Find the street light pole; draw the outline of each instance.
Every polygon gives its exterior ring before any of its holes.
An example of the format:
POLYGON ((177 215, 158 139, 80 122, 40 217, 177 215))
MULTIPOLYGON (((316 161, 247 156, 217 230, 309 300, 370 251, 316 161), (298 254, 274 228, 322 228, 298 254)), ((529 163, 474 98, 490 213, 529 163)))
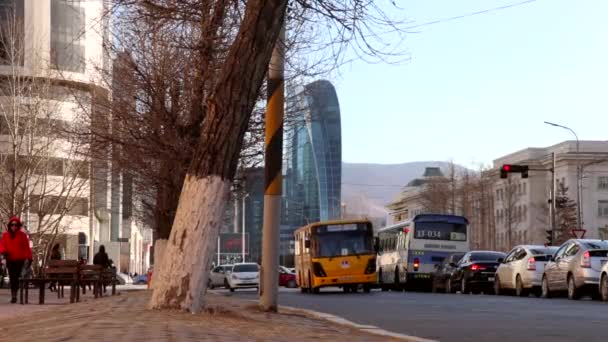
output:
POLYGON ((245 262, 246 246, 246 232, 245 228, 246 222, 246 203, 245 201, 249 194, 245 194, 242 199, 242 260, 243 264, 245 262))
POLYGON ((544 123, 553 126, 562 128, 567 130, 571 132, 575 136, 576 142, 576 157, 577 176, 576 174, 577 182, 577 229, 582 229, 581 210, 581 181, 580 172, 581 172, 579 156, 580 151, 579 146, 580 146, 579 139, 575 131, 568 127, 554 123, 545 121, 544 123))

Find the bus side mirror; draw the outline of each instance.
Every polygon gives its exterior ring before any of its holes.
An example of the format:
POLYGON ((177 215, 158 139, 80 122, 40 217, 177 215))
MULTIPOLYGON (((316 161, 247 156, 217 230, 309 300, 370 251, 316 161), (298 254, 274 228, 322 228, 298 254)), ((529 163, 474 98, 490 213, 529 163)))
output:
POLYGON ((379 239, 380 238, 376 237, 374 239, 374 249, 376 253, 378 253, 380 248, 379 247, 379 239))
POLYGON ((305 248, 310 248, 310 240, 305 240, 304 243, 305 248))

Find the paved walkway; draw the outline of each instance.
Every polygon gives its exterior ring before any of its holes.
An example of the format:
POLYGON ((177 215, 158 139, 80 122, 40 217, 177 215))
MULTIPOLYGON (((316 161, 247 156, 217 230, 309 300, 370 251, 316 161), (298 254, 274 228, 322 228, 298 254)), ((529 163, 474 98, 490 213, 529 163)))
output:
POLYGON ((208 297, 210 309, 204 314, 198 315, 172 311, 153 311, 145 309, 151 293, 147 291, 123 292, 118 296, 95 299, 85 298, 85 302, 63 305, 53 304, 41 306, 32 304, 24 306, 7 304, 0 302, 0 312, 6 311, 7 307, 14 313, 12 318, 0 314, 0 340, 9 339, 13 342, 24 341, 167 341, 242 341, 246 340, 269 341, 306 341, 310 340, 353 341, 387 341, 386 337, 371 335, 350 328, 311 318, 296 313, 284 314, 273 314, 258 312, 255 304, 248 301, 210 294, 208 297))

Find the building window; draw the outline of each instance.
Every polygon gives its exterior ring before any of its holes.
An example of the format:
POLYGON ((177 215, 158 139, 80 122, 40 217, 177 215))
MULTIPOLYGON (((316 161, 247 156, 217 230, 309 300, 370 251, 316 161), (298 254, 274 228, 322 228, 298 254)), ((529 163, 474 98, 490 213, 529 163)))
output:
POLYGON ((598 189, 601 190, 608 190, 608 177, 604 176, 600 177, 598 177, 598 189))
POLYGON ((51 63, 55 69, 81 73, 85 71, 85 49, 84 45, 85 25, 85 21, 86 17, 84 8, 80 7, 80 0, 52 0, 51 9, 51 63))
POLYGON ((79 231, 78 236, 78 259, 87 259, 88 261, 88 255, 89 255, 88 251, 87 236, 85 233, 79 231))
POLYGON ((603 217, 608 217, 608 200, 599 200, 598 203, 598 216, 603 217))
POLYGON ((23 59, 24 55, 23 50, 24 24, 23 20, 24 16, 24 7, 23 0, 0 0, 0 64, 8 65, 10 64, 19 65, 23 65, 23 59))

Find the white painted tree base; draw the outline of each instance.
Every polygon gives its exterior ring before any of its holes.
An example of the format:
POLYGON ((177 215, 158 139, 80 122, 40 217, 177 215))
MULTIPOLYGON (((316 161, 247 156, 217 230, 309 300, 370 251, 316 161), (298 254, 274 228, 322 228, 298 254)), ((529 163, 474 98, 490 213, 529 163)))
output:
POLYGON ((172 229, 169 239, 159 265, 155 265, 155 272, 158 272, 149 308, 156 309, 180 309, 189 311, 193 313, 200 313, 204 306, 204 296, 206 292, 212 254, 215 248, 225 204, 231 183, 216 176, 210 176, 202 178, 197 178, 191 175, 187 175, 184 184, 172 229))

